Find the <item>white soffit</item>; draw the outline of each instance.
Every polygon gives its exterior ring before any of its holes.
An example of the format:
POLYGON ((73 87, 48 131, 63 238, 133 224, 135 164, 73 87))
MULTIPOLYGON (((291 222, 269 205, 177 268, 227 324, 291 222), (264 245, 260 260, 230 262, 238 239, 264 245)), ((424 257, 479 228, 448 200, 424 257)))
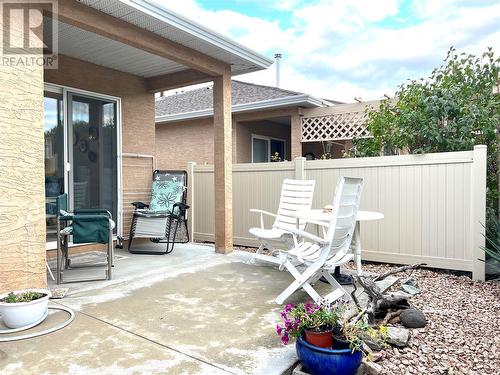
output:
MULTIPOLYGON (((270 66, 274 61, 237 43, 186 18, 147 0, 80 0, 81 3, 100 11, 154 33, 160 36, 188 47, 231 65, 232 69, 232 75, 236 75, 261 70, 270 66)), ((165 62, 170 60, 161 59, 165 62)))
POLYGON ((59 53, 65 55, 124 72, 143 77, 152 77, 160 75, 172 73, 187 69, 187 67, 183 65, 117 41, 113 40, 92 32, 84 30, 74 26, 59 22, 58 26, 59 42, 59 53))

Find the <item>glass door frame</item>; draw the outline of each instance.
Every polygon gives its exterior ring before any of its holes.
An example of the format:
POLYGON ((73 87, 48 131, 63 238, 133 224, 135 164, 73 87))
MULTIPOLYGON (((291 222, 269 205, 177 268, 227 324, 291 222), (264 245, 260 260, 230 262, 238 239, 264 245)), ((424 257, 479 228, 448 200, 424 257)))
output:
MULTIPOLYGON (((69 133, 70 135, 69 122, 69 100, 70 95, 80 95, 92 98, 107 100, 116 102, 116 117, 117 167, 117 217, 114 219, 117 225, 117 235, 122 237, 123 227, 122 188, 122 125, 121 98, 66 86, 49 83, 44 83, 44 91, 52 92, 62 94, 63 100, 63 122, 64 146, 64 191, 68 193, 73 190, 70 184, 71 174, 70 142, 69 133)), ((46 250, 56 249, 56 241, 46 242, 46 250)), ((73 208, 73 196, 69 194, 69 205, 73 208)))

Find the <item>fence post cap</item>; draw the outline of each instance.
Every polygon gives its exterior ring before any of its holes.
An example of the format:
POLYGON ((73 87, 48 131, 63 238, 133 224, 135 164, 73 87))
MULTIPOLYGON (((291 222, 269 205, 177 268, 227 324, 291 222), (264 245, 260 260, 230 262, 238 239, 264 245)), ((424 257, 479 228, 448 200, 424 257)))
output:
POLYGON ((476 145, 475 144, 474 149, 485 149, 488 147, 485 145, 476 145))

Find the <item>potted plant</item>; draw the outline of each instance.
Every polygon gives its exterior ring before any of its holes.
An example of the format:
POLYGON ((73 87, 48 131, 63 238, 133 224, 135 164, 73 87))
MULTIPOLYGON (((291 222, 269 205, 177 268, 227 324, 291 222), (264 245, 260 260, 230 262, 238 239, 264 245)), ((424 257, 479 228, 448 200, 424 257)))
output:
POLYGON ((332 306, 324 304, 313 304, 309 302, 295 306, 290 304, 285 307, 281 314, 284 322, 277 325, 276 330, 284 344, 288 344, 290 337, 295 337, 297 354, 305 369, 313 375, 333 374, 342 375, 355 375, 363 356, 362 347, 364 338, 383 341, 383 330, 373 328, 363 321, 363 313, 358 314, 354 320, 345 317, 345 302, 340 302, 332 306), (326 330, 329 326, 329 345, 314 345, 306 332, 312 330, 326 330))
POLYGON ((31 326, 41 322, 45 317, 48 311, 48 301, 51 294, 49 290, 41 289, 25 289, 0 295, 0 314, 4 323, 7 327, 12 329, 31 326))
POLYGON ((280 315, 284 320, 283 324, 278 324, 276 328, 278 333, 281 337, 282 343, 287 344, 290 336, 297 338, 303 334, 305 340, 313 345, 327 348, 331 348, 332 344, 332 332, 334 328, 338 326, 340 321, 339 316, 341 310, 337 307, 334 308, 325 304, 314 304, 310 302, 297 305, 287 304, 280 315))

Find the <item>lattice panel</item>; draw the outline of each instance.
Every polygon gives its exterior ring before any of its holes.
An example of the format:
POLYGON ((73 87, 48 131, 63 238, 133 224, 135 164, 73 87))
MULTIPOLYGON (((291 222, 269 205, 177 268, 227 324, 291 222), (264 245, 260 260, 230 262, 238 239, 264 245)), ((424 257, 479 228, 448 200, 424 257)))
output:
POLYGON ((366 115, 364 111, 341 113, 311 117, 302 117, 302 142, 310 142, 336 140, 347 140, 355 138, 366 138, 371 136, 367 129, 364 127, 366 115))

